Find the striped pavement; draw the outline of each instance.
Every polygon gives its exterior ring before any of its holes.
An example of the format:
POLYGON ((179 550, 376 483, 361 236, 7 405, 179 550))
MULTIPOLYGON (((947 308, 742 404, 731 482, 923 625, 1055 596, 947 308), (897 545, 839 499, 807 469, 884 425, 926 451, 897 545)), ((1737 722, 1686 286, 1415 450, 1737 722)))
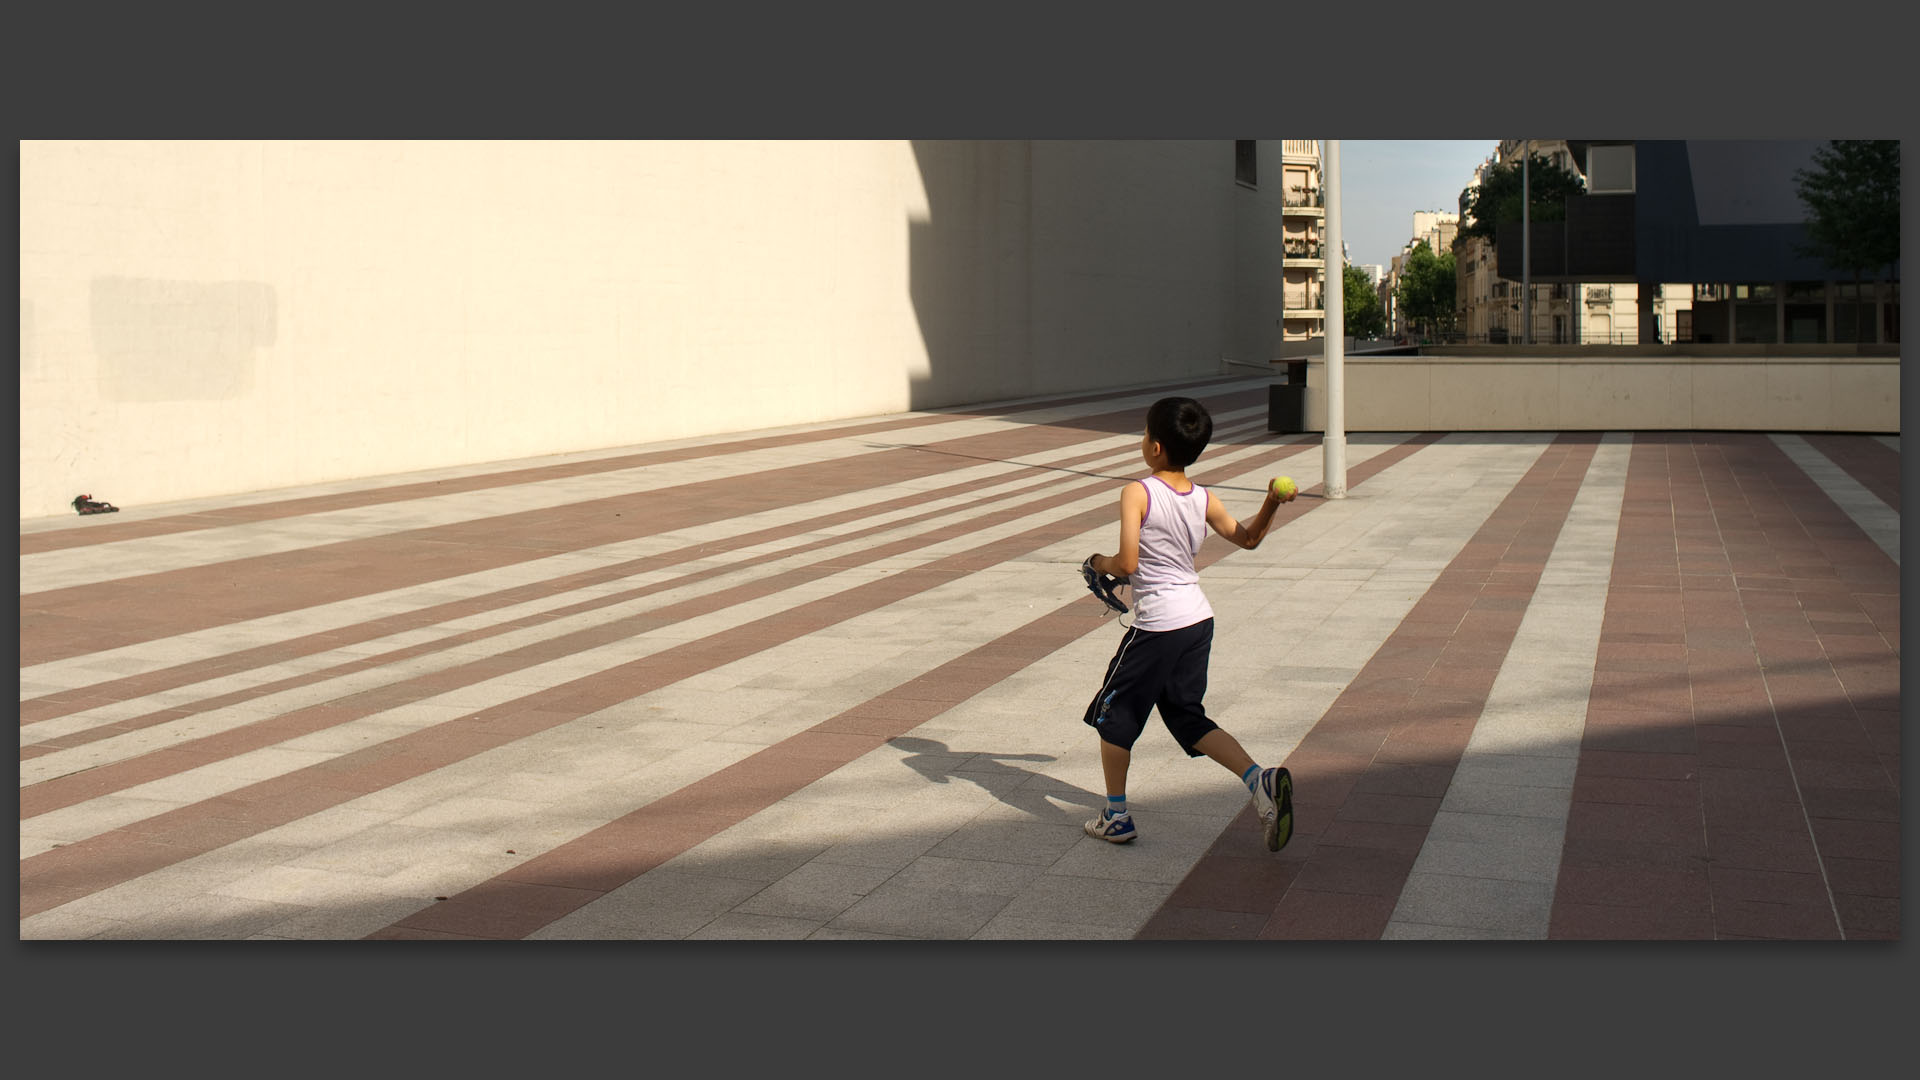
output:
POLYGON ((1318 437, 1266 431, 1266 379, 1219 378, 845 421, 21 523, 21 938, 26 939, 1717 939, 1882 939, 1899 937, 1899 453, 1897 437, 1734 433, 1373 433, 1350 436, 1347 499, 1322 499, 1318 437), (1297 836, 1268 854, 1237 780, 1151 729, 1136 750, 1129 795, 1142 835, 1121 847, 1084 837, 1079 825, 1103 804, 1097 743, 1079 718, 1120 632, 1080 584, 1078 562, 1114 545, 1118 487, 1142 471, 1137 445, 1146 404, 1170 392, 1197 395, 1214 411, 1217 437, 1192 474, 1245 516, 1272 474, 1290 473, 1303 488, 1255 552, 1210 539, 1199 561, 1219 621, 1207 705, 1262 764, 1287 764, 1296 776, 1297 836))

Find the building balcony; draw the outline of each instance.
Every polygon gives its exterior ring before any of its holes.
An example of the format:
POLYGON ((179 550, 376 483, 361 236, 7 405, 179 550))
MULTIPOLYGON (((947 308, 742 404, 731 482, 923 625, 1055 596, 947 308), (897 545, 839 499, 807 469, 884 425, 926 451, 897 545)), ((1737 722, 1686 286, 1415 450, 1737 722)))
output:
POLYGON ((1282 150, 1283 160, 1306 161, 1318 162, 1320 156, 1318 140, 1282 140, 1282 150))
POLYGON ((1297 216, 1324 217, 1324 194, 1318 189, 1290 189, 1283 194, 1283 214, 1297 216))

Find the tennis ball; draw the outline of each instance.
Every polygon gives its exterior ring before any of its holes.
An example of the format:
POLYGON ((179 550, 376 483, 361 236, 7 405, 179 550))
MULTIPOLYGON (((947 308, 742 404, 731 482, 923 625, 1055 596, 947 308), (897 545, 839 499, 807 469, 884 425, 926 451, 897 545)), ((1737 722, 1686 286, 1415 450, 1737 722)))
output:
POLYGON ((1283 501, 1287 501, 1295 495, 1297 488, 1292 478, 1284 475, 1274 478, 1270 483, 1270 489, 1272 493, 1283 501))

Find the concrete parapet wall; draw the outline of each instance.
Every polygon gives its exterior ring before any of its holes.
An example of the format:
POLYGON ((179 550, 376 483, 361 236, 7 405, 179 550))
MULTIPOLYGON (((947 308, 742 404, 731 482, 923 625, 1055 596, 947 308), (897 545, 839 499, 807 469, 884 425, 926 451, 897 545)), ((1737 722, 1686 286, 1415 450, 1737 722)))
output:
MULTIPOLYGON (((1748 430, 1898 433, 1900 428, 1898 348, 1865 347, 1841 356, 1797 346, 1739 346, 1717 353, 1704 346, 1665 346, 1624 355, 1587 348, 1531 349, 1524 356, 1483 350, 1423 350, 1437 355, 1348 356, 1344 362, 1347 431, 1597 430, 1748 430)), ((1309 364, 1306 423, 1313 430, 1325 430, 1325 367, 1317 357, 1309 364)))

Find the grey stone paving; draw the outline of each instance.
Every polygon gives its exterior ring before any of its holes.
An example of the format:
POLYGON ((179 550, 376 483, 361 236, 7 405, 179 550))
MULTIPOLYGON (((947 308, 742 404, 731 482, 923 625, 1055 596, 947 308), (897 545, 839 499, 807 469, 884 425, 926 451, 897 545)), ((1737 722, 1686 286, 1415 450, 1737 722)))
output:
MULTIPOLYGON (((1118 624, 1088 634, 532 935, 541 939, 1131 938, 1247 800, 1235 779, 1208 761, 1190 761, 1155 728, 1137 748, 1130 794, 1143 835, 1123 848, 1085 838, 1079 824, 1102 804, 1097 745, 1077 717, 1112 651, 1118 624)), ((227 846, 22 920, 22 938, 129 937, 343 938, 373 933, 442 896, 470 888, 1086 595, 1074 568, 1088 551, 1112 549, 1114 527, 1102 525, 970 576, 227 846)), ((1447 436, 1202 574, 1220 620, 1208 707, 1262 762, 1282 762, 1553 439, 1551 432, 1447 436)), ((1610 433, 1599 448, 1385 935, 1390 939, 1544 938, 1633 437, 1610 433)), ((1109 490, 869 566, 825 570, 803 585, 22 821, 22 858, 625 662, 1113 501, 1109 490)), ((927 529, 920 524, 809 555, 790 555, 809 533, 722 558, 727 574, 359 675, 348 675, 22 761, 22 786, 135 756, 414 674, 424 674, 927 529)), ((22 560, 22 592, 120 573, 130 551, 146 565, 201 565, 255 553, 550 505, 635 483, 635 476, 606 474, 435 500, 30 556, 22 560)), ((22 699, 527 583, 699 541, 686 530, 22 669, 22 699)), ((708 564, 699 563, 352 645, 22 727, 23 746, 400 646, 430 641, 650 580, 672 583, 708 564)), ((1003 462, 979 463, 943 475, 754 514, 736 528, 788 526, 947 482, 1024 492, 1047 484, 1003 462)), ((1897 561, 1898 516, 1800 438, 1774 438, 1897 561)), ((735 475, 796 460, 841 461, 893 432, 655 467, 645 482, 735 475)), ((1248 489, 1285 470, 1307 489, 1321 480, 1317 449, 1275 468, 1235 466, 1261 451, 1223 449, 1203 462, 1248 489)), ((1002 430, 1011 421, 970 417, 910 430, 901 443, 1002 430)), ((1137 436, 1109 436, 1088 471, 1134 468, 1137 436)), ((1404 435, 1355 437, 1349 468, 1393 447, 1404 435)), ((1264 408, 1220 417, 1224 430, 1259 430, 1264 408)), ((365 487, 487 471, 479 467, 364 483, 365 487)), ((962 499, 915 509, 946 509, 952 522, 972 516, 962 499)), ((1119 407, 1101 402, 1055 410, 1064 419, 1119 407)), ((1249 512, 1257 496, 1223 489, 1232 510, 1249 512)), ((189 504, 206 508, 266 500, 262 495, 189 504)))

